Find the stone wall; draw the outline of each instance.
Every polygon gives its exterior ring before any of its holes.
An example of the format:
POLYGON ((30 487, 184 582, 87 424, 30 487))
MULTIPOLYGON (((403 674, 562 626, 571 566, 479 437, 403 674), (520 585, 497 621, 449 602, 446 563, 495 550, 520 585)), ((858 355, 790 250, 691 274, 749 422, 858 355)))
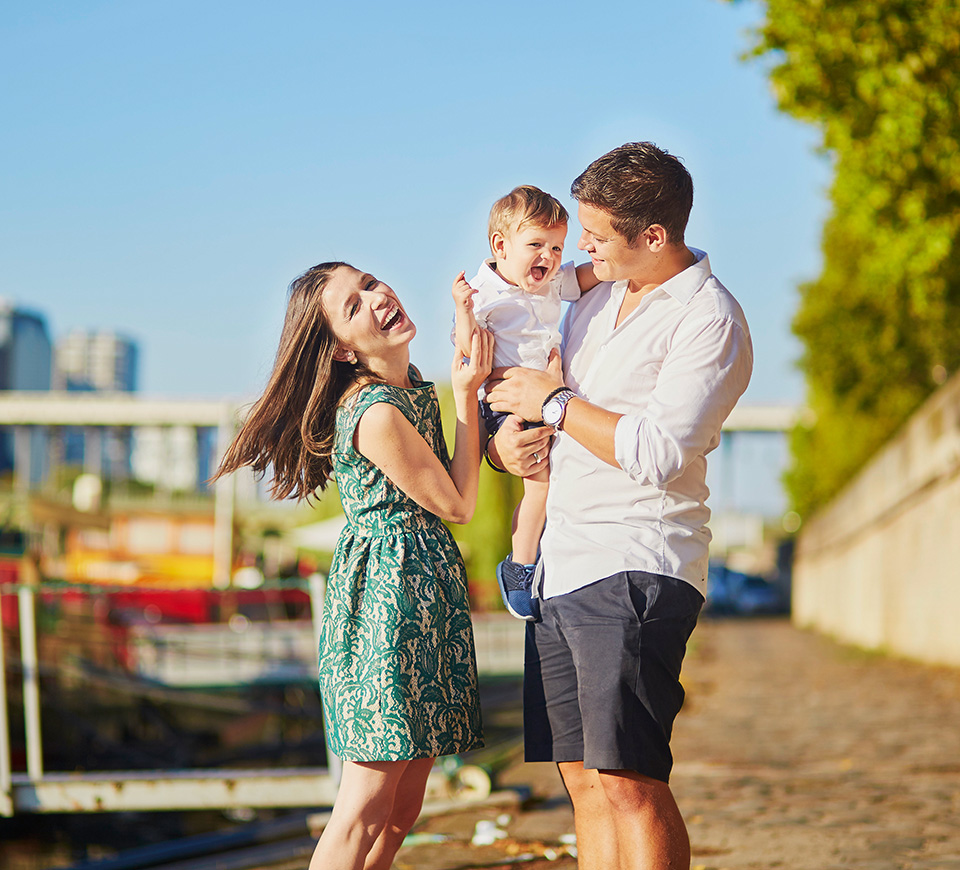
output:
POLYGON ((833 502, 806 522, 797 542, 793 579, 793 620, 797 625, 822 631, 848 643, 928 662, 960 666, 960 378, 955 377, 939 390, 833 502))

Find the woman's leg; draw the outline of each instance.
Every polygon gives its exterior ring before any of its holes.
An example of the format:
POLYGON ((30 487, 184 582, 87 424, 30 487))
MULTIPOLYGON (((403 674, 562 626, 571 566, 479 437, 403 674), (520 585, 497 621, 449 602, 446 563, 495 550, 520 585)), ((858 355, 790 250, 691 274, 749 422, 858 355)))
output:
MULTIPOLYGON (((394 804, 408 768, 412 765, 417 772, 423 766, 420 760, 413 760, 379 762, 344 762, 342 778, 331 817, 317 845, 308 870, 362 870, 367 864, 368 857, 394 815, 394 804)), ((424 787, 427 779, 424 774, 421 781, 424 787)))
POLYGON ((392 866, 393 860, 403 841, 419 817, 423 802, 427 780, 435 759, 427 758, 414 760, 409 762, 395 790, 392 810, 386 824, 367 857, 363 870, 388 870, 392 866))

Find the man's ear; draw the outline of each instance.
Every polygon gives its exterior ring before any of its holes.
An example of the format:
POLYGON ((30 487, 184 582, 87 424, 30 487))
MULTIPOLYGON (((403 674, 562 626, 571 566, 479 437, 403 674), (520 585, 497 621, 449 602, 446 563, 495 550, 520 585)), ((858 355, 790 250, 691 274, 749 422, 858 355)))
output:
POLYGON ((669 240, 665 229, 660 224, 652 224, 643 232, 643 238, 651 252, 656 253, 663 251, 668 244, 669 240))

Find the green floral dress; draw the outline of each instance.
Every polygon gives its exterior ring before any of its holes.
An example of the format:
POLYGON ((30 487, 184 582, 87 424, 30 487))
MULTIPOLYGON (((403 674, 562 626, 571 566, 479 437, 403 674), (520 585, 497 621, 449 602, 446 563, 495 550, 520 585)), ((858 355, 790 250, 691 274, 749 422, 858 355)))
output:
POLYGON ((478 685, 465 571, 458 548, 440 519, 417 505, 353 447, 354 431, 362 413, 374 403, 386 402, 400 409, 445 465, 449 465, 434 387, 418 380, 411 369, 412 389, 377 384, 362 388, 342 404, 337 413, 334 472, 348 523, 339 539, 328 580, 320 645, 320 683, 330 749, 342 759, 356 761, 399 760, 454 754, 482 746, 478 685))

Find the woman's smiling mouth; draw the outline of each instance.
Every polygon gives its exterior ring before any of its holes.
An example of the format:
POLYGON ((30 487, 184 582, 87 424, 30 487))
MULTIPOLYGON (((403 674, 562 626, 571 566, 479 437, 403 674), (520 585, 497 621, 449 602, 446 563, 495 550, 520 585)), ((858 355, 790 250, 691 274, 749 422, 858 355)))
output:
POLYGON ((387 316, 382 323, 381 330, 388 330, 399 324, 402 319, 403 315, 398 306, 396 306, 387 316))

